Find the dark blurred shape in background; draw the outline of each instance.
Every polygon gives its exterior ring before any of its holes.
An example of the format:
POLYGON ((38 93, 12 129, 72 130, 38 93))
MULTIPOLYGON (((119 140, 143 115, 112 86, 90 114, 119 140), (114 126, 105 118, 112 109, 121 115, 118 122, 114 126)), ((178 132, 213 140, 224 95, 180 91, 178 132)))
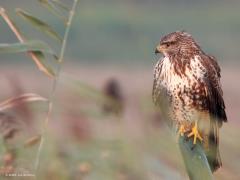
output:
POLYGON ((103 106, 103 111, 107 114, 112 113, 119 116, 120 115, 122 114, 124 107, 124 100, 122 90, 120 86, 120 84, 116 79, 112 78, 106 82, 106 83, 104 87, 104 93, 109 99, 109 101, 106 101, 103 106))

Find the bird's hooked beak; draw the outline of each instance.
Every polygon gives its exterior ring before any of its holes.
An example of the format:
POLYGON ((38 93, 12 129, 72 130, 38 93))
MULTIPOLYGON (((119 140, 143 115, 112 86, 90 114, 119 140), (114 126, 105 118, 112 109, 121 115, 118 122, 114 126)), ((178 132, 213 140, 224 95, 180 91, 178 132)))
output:
POLYGON ((162 53, 163 52, 163 48, 160 44, 156 47, 155 52, 155 54, 162 53))

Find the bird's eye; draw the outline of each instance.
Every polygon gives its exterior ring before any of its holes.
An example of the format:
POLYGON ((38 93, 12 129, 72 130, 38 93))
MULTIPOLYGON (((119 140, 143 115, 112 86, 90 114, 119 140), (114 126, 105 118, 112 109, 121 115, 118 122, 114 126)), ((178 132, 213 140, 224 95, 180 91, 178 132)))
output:
POLYGON ((170 43, 166 43, 166 47, 169 47, 170 45, 170 43))

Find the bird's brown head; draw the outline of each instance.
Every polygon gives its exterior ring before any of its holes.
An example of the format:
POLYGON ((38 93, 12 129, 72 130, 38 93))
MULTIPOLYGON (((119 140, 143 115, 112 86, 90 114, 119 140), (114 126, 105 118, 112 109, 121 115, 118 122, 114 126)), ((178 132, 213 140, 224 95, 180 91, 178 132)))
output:
POLYGON ((172 33, 171 33, 164 36, 160 41, 155 50, 155 54, 160 53, 161 53, 165 56, 169 56, 178 54, 179 53, 183 53, 181 54, 187 53, 191 51, 198 50, 200 49, 196 42, 194 40, 192 36, 188 33, 184 31, 177 31, 172 33))

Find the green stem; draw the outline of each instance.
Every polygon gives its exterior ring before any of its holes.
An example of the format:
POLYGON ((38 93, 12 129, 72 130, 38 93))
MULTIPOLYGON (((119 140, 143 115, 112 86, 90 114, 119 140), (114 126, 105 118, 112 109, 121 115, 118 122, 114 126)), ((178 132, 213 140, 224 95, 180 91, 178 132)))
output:
POLYGON ((201 143, 199 142, 197 142, 194 146, 192 139, 188 139, 187 137, 180 136, 179 139, 179 146, 181 153, 182 154, 185 166, 190 180, 213 180, 213 176, 207 159, 201 143))
POLYGON ((66 51, 66 46, 72 22, 75 12, 78 2, 78 0, 74 0, 74 2, 70 12, 69 13, 68 21, 67 22, 65 31, 62 44, 59 58, 59 62, 57 66, 56 75, 53 81, 53 84, 52 89, 50 94, 49 99, 48 109, 46 117, 42 131, 42 137, 39 146, 35 162, 35 172, 36 174, 39 167, 39 166, 40 157, 43 147, 46 137, 46 132, 51 114, 52 114, 53 105, 53 101, 55 96, 55 93, 59 77, 64 59, 65 49, 66 51))

